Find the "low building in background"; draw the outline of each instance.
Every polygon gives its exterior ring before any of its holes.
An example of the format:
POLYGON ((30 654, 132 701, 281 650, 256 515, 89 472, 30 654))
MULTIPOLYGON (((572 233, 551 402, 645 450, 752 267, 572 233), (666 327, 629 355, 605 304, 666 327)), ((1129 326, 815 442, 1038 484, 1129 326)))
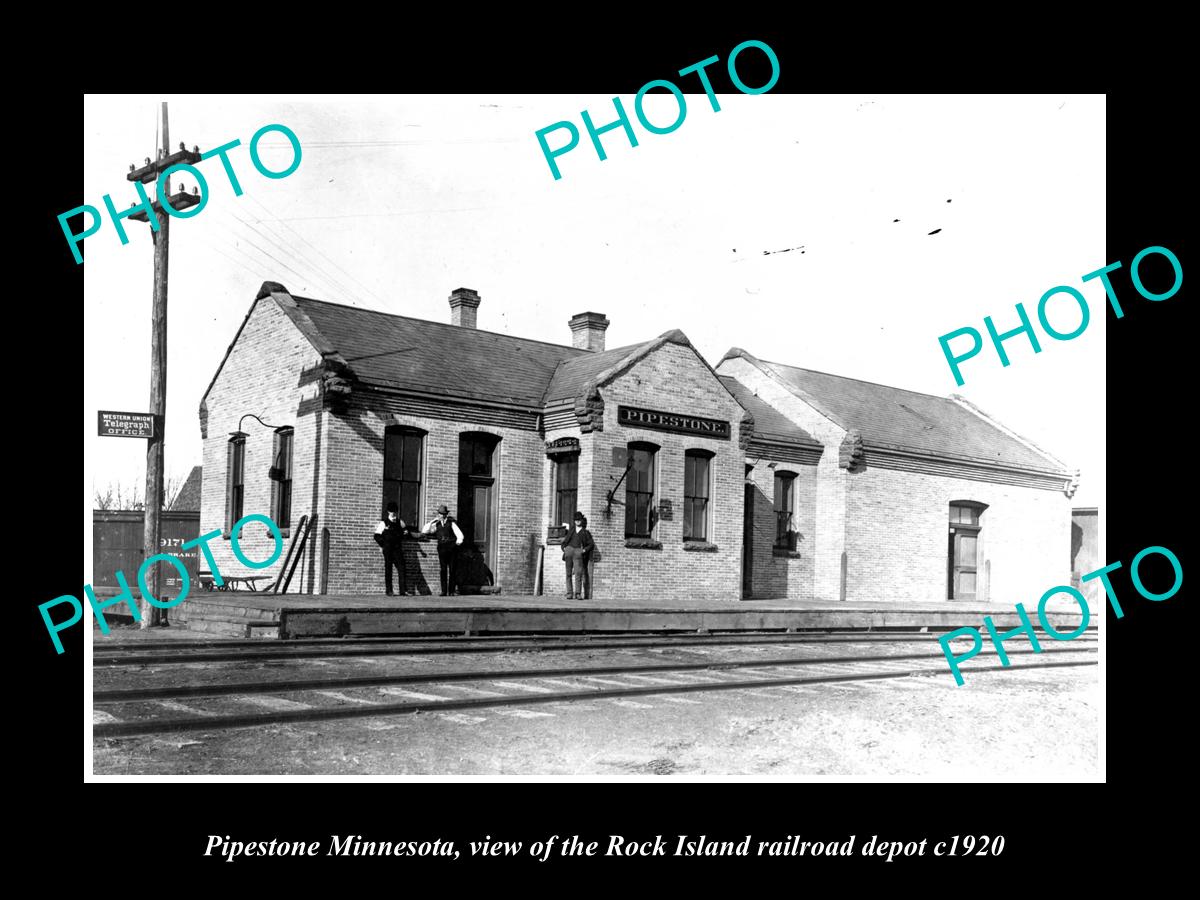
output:
POLYGON ((202 473, 202 466, 194 466, 170 506, 171 511, 199 511, 201 507, 202 473))

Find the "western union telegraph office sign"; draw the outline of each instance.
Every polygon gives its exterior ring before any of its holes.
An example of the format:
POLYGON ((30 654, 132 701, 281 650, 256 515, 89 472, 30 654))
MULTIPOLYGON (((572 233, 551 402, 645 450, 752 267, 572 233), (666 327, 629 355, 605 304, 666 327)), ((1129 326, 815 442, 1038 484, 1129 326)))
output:
POLYGON ((162 430, 156 415, 149 413, 135 413, 111 411, 98 411, 98 436, 142 438, 149 439, 154 437, 162 430))
MULTIPOLYGON (((461 287, 449 294, 450 322, 413 318, 296 296, 272 281, 260 289, 199 405, 204 446, 201 532, 223 530, 249 513, 267 514, 286 531, 308 515, 305 555, 292 587, 303 592, 383 594, 379 554, 371 534, 387 503, 397 502, 401 517, 414 532, 445 503, 465 534, 462 587, 532 594, 542 554, 547 593, 562 582, 556 543, 576 510, 584 512, 602 555, 594 570, 595 599, 649 599, 667 605, 686 599, 792 598, 822 600, 1023 600, 1069 578, 1072 474, 1067 466, 960 399, 932 396, 762 360, 735 347, 713 368, 678 330, 615 349, 606 348, 607 317, 583 312, 570 319, 571 344, 550 344, 477 329, 480 295, 461 287)), ((437 553, 414 535, 404 549, 409 585, 438 586, 437 553)), ((271 537, 246 530, 242 542, 252 559, 269 556, 271 537)), ((221 571, 240 569, 227 543, 213 543, 221 571)))

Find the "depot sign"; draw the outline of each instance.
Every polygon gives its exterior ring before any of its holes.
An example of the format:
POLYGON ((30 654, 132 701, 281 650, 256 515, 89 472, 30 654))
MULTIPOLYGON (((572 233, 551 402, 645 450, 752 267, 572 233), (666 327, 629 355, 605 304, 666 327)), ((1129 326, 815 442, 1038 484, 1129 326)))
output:
POLYGON ((676 432, 729 440, 731 430, 729 421, 714 420, 706 418, 623 406, 618 407, 618 423, 623 426, 676 432))

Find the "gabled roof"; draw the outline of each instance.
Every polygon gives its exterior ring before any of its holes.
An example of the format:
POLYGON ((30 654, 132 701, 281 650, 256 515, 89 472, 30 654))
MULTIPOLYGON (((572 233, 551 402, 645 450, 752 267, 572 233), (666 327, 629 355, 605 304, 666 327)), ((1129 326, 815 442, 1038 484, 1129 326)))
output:
MULTIPOLYGON (((362 383, 393 389, 542 410, 546 405, 569 404, 625 372, 664 344, 673 343, 690 348, 711 373, 712 369, 680 330, 672 330, 646 342, 599 353, 565 346, 291 295, 282 284, 264 281, 255 302, 275 301, 321 356, 362 383)), ((210 391, 224 365, 224 358, 209 386, 210 391)), ((226 354, 226 360, 241 334, 241 328, 226 354)))
POLYGON ((572 359, 599 355, 588 351, 485 331, 418 319, 302 297, 293 297, 296 307, 308 317, 319 332, 339 353, 361 382, 388 387, 540 408, 546 391, 560 363, 572 359))
POLYGON ((626 358, 640 350, 646 344, 636 344, 601 352, 587 352, 580 356, 564 360, 555 371, 544 396, 545 405, 550 406, 562 402, 572 401, 584 388, 611 368, 619 366, 626 358))
POLYGON ((818 448, 823 447, 813 436, 757 396, 746 386, 731 376, 719 375, 721 381, 737 400, 754 418, 754 438, 809 445, 818 448))
POLYGON ((952 398, 936 396, 827 373, 759 360, 735 347, 725 357, 741 356, 845 429, 858 429, 867 447, 913 450, 951 459, 977 460, 1012 467, 1068 474, 1065 464, 971 406, 952 398))

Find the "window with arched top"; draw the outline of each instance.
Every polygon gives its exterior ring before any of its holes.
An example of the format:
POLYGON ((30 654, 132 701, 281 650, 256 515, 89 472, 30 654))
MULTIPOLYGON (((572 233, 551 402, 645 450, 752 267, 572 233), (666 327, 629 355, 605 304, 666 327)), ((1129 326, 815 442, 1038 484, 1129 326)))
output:
POLYGON ((974 526, 980 525, 982 513, 987 509, 987 504, 966 500, 957 500, 950 503, 950 523, 974 526))
POLYGON ((685 471, 683 525, 683 541, 709 541, 709 533, 712 460, 716 454, 707 450, 694 449, 685 451, 685 471))
POLYGON ((953 500, 949 505, 948 561, 948 599, 965 600, 978 599, 980 591, 980 574, 983 567, 981 560, 982 518, 988 504, 967 500, 953 500))

